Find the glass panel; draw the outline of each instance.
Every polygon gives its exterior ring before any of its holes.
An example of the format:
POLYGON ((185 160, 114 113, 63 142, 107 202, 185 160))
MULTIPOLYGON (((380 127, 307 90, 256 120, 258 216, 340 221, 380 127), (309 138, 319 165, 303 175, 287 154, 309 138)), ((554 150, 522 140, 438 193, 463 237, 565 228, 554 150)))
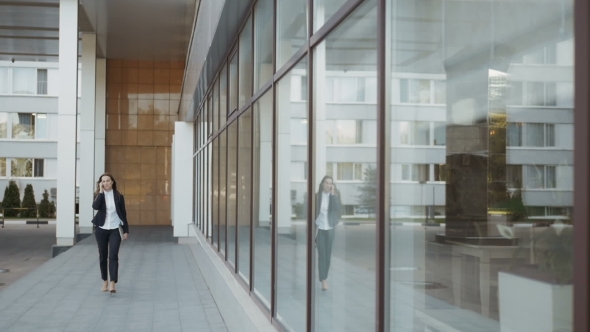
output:
POLYGON ((253 175, 252 180, 254 201, 252 206, 254 241, 255 245, 254 252, 254 268, 255 280, 254 291, 270 310, 271 278, 271 228, 272 186, 273 162, 272 158, 273 140, 272 126, 273 120, 273 104, 272 90, 268 90, 259 100, 254 103, 254 128, 253 175))
POLYGON ((36 115, 35 132, 35 138, 38 139, 47 139, 47 114, 38 114, 36 115))
POLYGON ((227 70, 227 66, 224 66, 221 72, 220 77, 220 86, 219 119, 219 128, 226 124, 227 118, 227 99, 228 91, 227 70))
POLYGON ((536 147, 540 147, 544 146, 544 124, 528 123, 525 128, 526 128, 526 146, 536 147))
POLYGON ((229 105, 227 116, 229 117, 233 111, 237 110, 238 94, 238 57, 236 53, 231 60, 229 64, 229 98, 228 107, 229 105))
POLYGON ((19 139, 35 139, 35 127, 34 116, 30 113, 12 113, 12 138, 19 139))
POLYGON ((227 231, 226 227, 227 215, 227 173, 228 169, 227 164, 227 130, 219 135, 219 199, 219 245, 221 253, 225 253, 226 249, 226 239, 227 231))
POLYGON ((1 177, 5 177, 6 175, 6 158, 0 158, 0 175, 1 177))
POLYGON ((213 180, 214 166, 212 159, 213 151, 213 143, 207 145, 205 149, 205 163, 206 167, 205 171, 207 175, 207 178, 205 183, 206 187, 206 194, 205 221, 205 227, 207 236, 212 236, 213 223, 213 219, 212 217, 213 213, 214 201, 213 189, 214 184, 213 180))
POLYGON ((47 95, 47 91, 48 75, 47 69, 37 69, 37 94, 42 95, 47 95))
POLYGON ((212 243, 219 248, 219 200, 220 196, 219 179, 219 136, 212 143, 212 180, 211 187, 212 199, 211 216, 212 222, 211 235, 212 243))
POLYGON ((0 67, 0 94, 6 94, 10 93, 9 84, 9 69, 5 67, 3 68, 0 67))
POLYGON ((228 131, 228 142, 227 146, 228 150, 227 161, 228 166, 227 179, 227 232, 228 251, 226 256, 228 261, 235 265, 236 236, 237 214, 236 209, 237 205, 236 203, 237 167, 237 121, 230 124, 228 131))
POLYGON ((508 123, 507 126, 507 146, 522 146, 522 123, 508 123))
POLYGON ((386 90, 392 92, 390 109, 391 127, 389 219, 388 267, 389 331, 572 331, 573 205, 573 98, 574 56, 573 1, 452 1, 398 0, 386 2, 390 29, 387 33, 390 81, 386 90), (435 148, 410 145, 427 133, 412 132, 411 122, 430 122, 435 148), (561 289, 559 297, 550 289, 561 289))
POLYGON ((212 124, 212 133, 214 133, 218 131, 220 122, 219 105, 219 79, 217 79, 214 84, 213 89, 213 97, 212 101, 213 105, 212 124))
POLYGON ((277 37, 276 48, 277 70, 281 68, 305 43, 307 39, 307 0, 279 0, 277 3, 277 37))
POLYGON ((43 177, 44 175, 44 159, 34 159, 34 176, 37 177, 43 177))
MULTIPOLYGON (((278 253, 277 270, 277 307, 279 320, 294 331, 304 331, 306 327, 306 280, 307 252, 306 248, 307 238, 307 184, 297 172, 286 172, 277 178, 277 201, 278 253)), ((305 76, 307 72, 307 57, 305 57, 279 81, 277 88, 278 140, 277 156, 278 170, 290 170, 293 163, 307 164, 307 130, 292 131, 291 122, 307 123, 308 117, 307 103, 293 103, 292 92, 293 94, 291 75, 305 76), (296 136, 297 145, 292 145, 292 136, 296 136)))
MULTIPOLYGON (((314 95, 315 131, 314 190, 315 215, 313 220, 315 239, 313 273, 314 284, 315 318, 314 324, 317 331, 366 331, 375 329, 375 251, 376 225, 375 214, 377 188, 375 167, 364 167, 361 181, 345 181, 340 179, 355 179, 355 164, 376 164, 376 145, 360 145, 348 146, 330 145, 327 139, 331 121, 335 121, 336 141, 343 138, 338 131, 345 129, 339 123, 356 123, 357 119, 363 119, 363 134, 376 136, 377 131, 376 120, 376 104, 360 103, 355 99, 365 87, 355 80, 348 81, 353 72, 359 77, 377 77, 377 18, 376 1, 365 1, 352 13, 314 49, 314 95), (352 213, 355 209, 360 214, 356 222, 361 223, 362 227, 344 227, 341 218, 344 213, 352 213), (329 77, 334 77, 333 99, 339 104, 329 103, 323 90, 329 77), (336 177, 329 177, 328 163, 336 164, 336 177), (344 93, 356 97, 350 100, 344 93)), ((376 96, 367 96, 377 91, 365 90, 365 100, 376 100, 376 96)), ((352 125, 350 134, 343 137, 356 136, 356 125, 352 125)))
POLYGON ((0 138, 7 138, 8 132, 8 113, 0 113, 0 138))
POLYGON ((313 29, 316 33, 325 23, 327 21, 345 4, 347 0, 314 0, 314 20, 315 18, 313 29))
POLYGON ((239 117, 238 160, 238 181, 237 185, 238 205, 238 214, 237 218, 238 224, 239 248, 239 273, 245 280, 249 280, 250 276, 250 228, 252 196, 251 194, 252 176, 251 158, 252 148, 251 142, 252 134, 251 124, 252 120, 251 110, 249 109, 239 117))
POLYGON ((238 108, 242 107, 250 98, 252 95, 252 65, 253 67, 252 58, 252 20, 251 16, 246 23, 240 35, 239 50, 239 99, 238 108))
POLYGON ((37 90, 36 68, 13 68, 13 86, 12 84, 14 94, 35 94, 37 90))
POLYGON ((272 76, 273 72, 273 61, 272 57, 273 45, 273 13, 274 9, 272 0, 259 0, 255 6, 255 30, 254 34, 255 42, 255 49, 254 53, 255 59, 254 82, 254 92, 261 88, 272 76))
POLYGON ((24 158, 11 158, 11 177, 32 177, 33 171, 33 160, 24 158))

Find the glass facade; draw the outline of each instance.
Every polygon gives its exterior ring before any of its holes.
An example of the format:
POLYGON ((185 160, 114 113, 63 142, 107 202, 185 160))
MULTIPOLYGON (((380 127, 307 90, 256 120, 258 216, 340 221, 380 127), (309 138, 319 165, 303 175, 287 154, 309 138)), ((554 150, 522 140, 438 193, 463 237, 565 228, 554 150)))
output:
POLYGON ((220 67, 208 95, 198 108, 195 127, 195 222, 253 299, 267 310, 274 323, 289 331, 571 331, 573 310, 573 136, 574 64, 573 1, 431 1, 427 0, 279 1, 255 0, 232 49, 220 67))

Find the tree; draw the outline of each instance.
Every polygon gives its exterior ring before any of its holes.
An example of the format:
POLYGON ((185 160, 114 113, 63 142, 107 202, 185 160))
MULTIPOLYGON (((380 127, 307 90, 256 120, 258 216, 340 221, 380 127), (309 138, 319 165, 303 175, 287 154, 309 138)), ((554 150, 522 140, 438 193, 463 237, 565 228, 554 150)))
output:
POLYGON ((359 188, 360 194, 358 197, 359 201, 358 202, 360 206, 366 207, 374 211, 376 207, 377 203, 377 172, 376 167, 372 166, 368 166, 364 171, 364 181, 363 185, 359 188))
POLYGON ((39 205, 39 216, 44 218, 53 217, 55 212, 55 207, 52 202, 49 201, 49 195, 47 190, 44 190, 43 197, 39 205))
POLYGON ((522 192, 520 188, 520 183, 517 189, 512 195, 508 202, 508 210, 510 213, 510 221, 523 221, 527 219, 527 214, 526 209, 523 203, 522 196, 522 192))
POLYGON ((37 204, 35 200, 34 192, 33 187, 31 184, 26 184, 24 195, 21 207, 23 208, 27 208, 29 210, 23 210, 21 213, 21 217, 36 217, 37 215, 37 204))
POLYGON ((19 208, 21 204, 20 196, 20 192, 18 187, 14 181, 10 181, 8 186, 6 188, 4 193, 4 197, 2 202, 2 206, 5 210, 4 212, 6 217, 16 217, 20 211, 13 209, 15 208, 19 208))

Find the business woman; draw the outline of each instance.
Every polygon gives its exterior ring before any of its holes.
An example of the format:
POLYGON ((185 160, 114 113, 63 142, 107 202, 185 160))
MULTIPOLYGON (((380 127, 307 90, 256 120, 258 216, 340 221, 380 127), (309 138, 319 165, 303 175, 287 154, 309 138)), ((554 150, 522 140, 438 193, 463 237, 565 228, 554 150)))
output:
POLYGON ((99 254, 99 263, 103 285, 101 290, 105 292, 109 291, 108 278, 110 274, 110 293, 116 293, 116 284, 118 280, 118 254, 121 242, 121 237, 118 228, 120 224, 123 227, 124 239, 128 239, 129 233, 129 228, 126 215, 124 196, 117 190, 116 181, 111 174, 105 173, 99 177, 92 206, 97 212, 92 221, 95 226, 95 235, 98 246, 99 254), (107 258, 108 260, 108 271, 107 268, 107 258))
POLYGON ((326 175, 322 180, 316 194, 316 204, 315 223, 317 228, 316 239, 316 244, 318 252, 318 265, 319 279, 322 285, 322 291, 328 290, 327 278, 330 266, 332 248, 334 236, 334 229, 339 221, 341 213, 341 201, 331 176, 326 175))

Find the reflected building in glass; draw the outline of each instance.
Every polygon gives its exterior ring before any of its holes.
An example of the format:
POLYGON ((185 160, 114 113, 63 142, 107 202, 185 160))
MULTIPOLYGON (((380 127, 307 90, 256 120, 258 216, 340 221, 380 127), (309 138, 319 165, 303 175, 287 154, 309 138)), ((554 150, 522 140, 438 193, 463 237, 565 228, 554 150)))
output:
MULTIPOLYGON (((195 184, 194 219, 196 227, 250 296, 278 329, 293 331, 573 331, 574 65, 573 1, 328 1, 281 1, 259 0, 244 8, 244 21, 228 39, 225 55, 212 75, 201 75, 202 87, 194 95, 195 184)), ((232 3, 226 1, 221 20, 232 3)))

